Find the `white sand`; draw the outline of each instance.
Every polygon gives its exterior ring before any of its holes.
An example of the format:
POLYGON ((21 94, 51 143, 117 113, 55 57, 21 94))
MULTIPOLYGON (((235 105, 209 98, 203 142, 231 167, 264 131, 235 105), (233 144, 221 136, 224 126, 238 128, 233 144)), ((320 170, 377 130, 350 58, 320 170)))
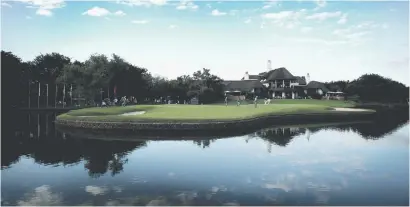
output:
POLYGON ((367 109, 352 108, 333 108, 337 111, 354 111, 359 112, 368 111, 372 111, 367 109))
POLYGON ((138 115, 145 114, 145 111, 136 111, 134 112, 130 112, 122 114, 119 115, 123 116, 127 116, 138 115))
MULTIPOLYGON (((120 116, 127 116, 138 115, 145 114, 145 111, 137 111, 133 112, 129 112, 117 115, 120 116)), ((80 117, 98 117, 96 116, 77 116, 80 117)))

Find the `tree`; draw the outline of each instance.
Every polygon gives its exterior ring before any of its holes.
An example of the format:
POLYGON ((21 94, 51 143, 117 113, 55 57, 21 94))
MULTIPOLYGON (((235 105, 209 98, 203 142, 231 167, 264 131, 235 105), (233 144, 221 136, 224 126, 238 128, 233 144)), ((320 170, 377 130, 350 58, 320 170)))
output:
MULTIPOLYGON (((27 63, 22 62, 22 60, 11 52, 2 51, 1 54, 2 82, 2 88, 1 92, 3 97, 2 104, 3 107, 12 108, 19 107, 23 106, 23 104, 27 106, 26 103, 28 99, 28 84, 29 68, 27 63)), ((3 110, 3 112, 7 112, 9 110, 3 110)))
POLYGON ((388 103, 399 102, 406 103, 409 97, 409 88, 403 84, 381 76, 376 74, 365 74, 348 84, 346 91, 349 96, 357 95, 361 101, 368 102, 383 102, 388 103))
MULTIPOLYGON (((203 68, 203 70, 201 71, 194 72, 193 77, 193 81, 192 86, 190 91, 198 91, 200 102, 205 103, 210 103, 215 102, 223 98, 223 92, 222 79, 217 76, 210 73, 210 69, 203 68)), ((193 92, 190 93, 193 94, 193 92)))
POLYGON ((42 83, 54 84, 55 83, 57 78, 62 72, 65 65, 70 64, 71 61, 70 58, 65 56, 58 53, 54 53, 42 55, 44 54, 42 54, 34 58, 34 60, 30 62, 30 66, 32 67, 33 79, 37 80, 42 83))
POLYGON ((120 96, 126 95, 127 96, 133 96, 138 99, 142 99, 148 97, 149 84, 150 80, 149 78, 149 74, 147 73, 147 69, 132 65, 121 58, 117 55, 113 54, 112 58, 110 61, 110 67, 109 72, 110 70, 111 78, 109 84, 109 90, 112 91, 114 87, 117 87, 117 94, 120 96))

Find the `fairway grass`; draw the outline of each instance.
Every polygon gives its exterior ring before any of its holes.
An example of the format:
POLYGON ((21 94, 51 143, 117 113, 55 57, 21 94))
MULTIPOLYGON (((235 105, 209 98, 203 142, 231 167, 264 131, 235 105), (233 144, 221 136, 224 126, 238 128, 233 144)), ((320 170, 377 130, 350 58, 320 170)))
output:
POLYGON ((223 105, 143 105, 120 107, 96 108, 89 108, 70 111, 57 117, 58 120, 108 121, 112 122, 123 121, 151 121, 160 120, 200 121, 213 120, 211 121, 238 120, 269 115, 277 115, 323 113, 346 113, 344 112, 337 112, 330 107, 325 105, 304 104, 300 103, 298 104, 280 104, 260 105, 256 108, 252 104, 238 106, 232 105, 227 106, 223 105), (146 113, 137 115, 121 116, 122 114, 136 111, 145 111, 146 113))

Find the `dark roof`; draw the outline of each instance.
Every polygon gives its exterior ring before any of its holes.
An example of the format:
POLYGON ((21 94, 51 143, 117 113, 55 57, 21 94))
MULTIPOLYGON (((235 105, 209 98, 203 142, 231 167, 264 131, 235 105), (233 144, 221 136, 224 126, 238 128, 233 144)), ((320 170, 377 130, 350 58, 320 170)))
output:
POLYGON ((299 84, 300 85, 306 85, 306 80, 304 76, 295 76, 297 81, 299 84))
POLYGON ((260 79, 259 75, 249 75, 249 79, 255 79, 259 80, 260 79))
POLYGON ((324 83, 316 81, 311 81, 307 84, 306 88, 317 89, 321 89, 325 92, 328 92, 329 91, 324 84, 324 83))
MULTIPOLYGON (((258 75, 249 75, 249 79, 251 79, 260 80, 260 76, 258 75)), ((243 78, 240 80, 244 80, 244 76, 243 78)))
POLYGON ((242 91, 250 91, 255 88, 264 88, 263 84, 260 81, 256 80, 234 80, 232 81, 223 81, 224 86, 225 85, 224 89, 227 91, 237 91, 235 90, 242 91))
POLYGON ((294 80, 297 78, 291 74, 286 68, 282 67, 270 71, 259 74, 261 76, 267 80, 269 81, 276 80, 294 80))

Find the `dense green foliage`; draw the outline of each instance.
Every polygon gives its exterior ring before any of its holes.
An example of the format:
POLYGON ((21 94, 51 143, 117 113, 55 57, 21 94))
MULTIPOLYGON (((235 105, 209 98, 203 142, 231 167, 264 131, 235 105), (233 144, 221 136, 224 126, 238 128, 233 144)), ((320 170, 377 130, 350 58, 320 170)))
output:
POLYGON ((376 74, 365 74, 356 79, 352 81, 338 81, 330 82, 325 84, 328 89, 332 91, 337 91, 344 92, 349 99, 364 102, 389 103, 404 103, 408 102, 409 96, 409 87, 407 87, 403 84, 393 80, 381 76, 376 74))
POLYGON ((404 103, 408 102, 409 96, 409 87, 407 87, 403 84, 398 82, 381 76, 376 74, 366 74, 353 81, 347 85, 346 90, 347 94, 352 95, 357 95, 361 101, 365 102, 400 103, 404 103))
MULTIPOLYGON (((152 104, 154 100, 162 98, 176 100, 182 103, 194 97, 198 97, 200 103, 208 104, 223 101, 222 79, 212 74, 209 69, 198 70, 191 75, 184 75, 172 80, 161 77, 151 75, 147 69, 133 65, 115 54, 110 57, 98 54, 93 54, 83 62, 78 61, 57 53, 43 54, 36 57, 31 61, 24 62, 18 57, 10 52, 1 51, 2 67, 2 91, 3 99, 2 106, 16 108, 21 107, 54 106, 55 101, 64 101, 70 106, 71 97, 84 99, 91 104, 100 103, 102 99, 109 97, 114 99, 114 89, 116 89, 116 97, 133 96, 141 103, 152 104), (73 90, 72 96, 70 96, 71 86, 73 90), (41 97, 39 98, 39 82, 41 97), (46 97, 48 90, 48 104, 46 97)), ((362 102, 401 103, 409 101, 409 88, 399 82, 373 74, 366 74, 353 81, 337 81, 325 83, 326 87, 332 91, 340 91, 345 92, 346 96, 362 102)))
POLYGON ((211 103, 222 99, 222 87, 221 83, 222 79, 210 73, 209 69, 204 69, 197 71, 191 75, 184 75, 172 80, 161 77, 157 77, 150 74, 147 69, 136 66, 113 54, 111 58, 104 55, 96 54, 91 55, 88 59, 83 62, 71 60, 71 59, 58 53, 42 54, 38 56, 31 61, 23 62, 20 58, 9 52, 2 51, 3 94, 7 97, 5 104, 8 107, 23 107, 50 106, 55 104, 55 100, 70 103, 70 98, 71 86, 73 87, 72 94, 72 98, 81 98, 92 104, 108 97, 114 99, 114 89, 116 92, 116 97, 128 96, 133 96, 140 102, 152 103, 153 100, 163 98, 163 101, 168 98, 182 102, 186 101, 195 96, 198 97, 201 103, 211 103), (45 98, 47 91, 49 95, 48 104, 45 98), (39 86, 41 82, 40 89, 41 96, 38 100, 39 86), (29 103, 29 96, 31 96, 31 103, 29 103))

